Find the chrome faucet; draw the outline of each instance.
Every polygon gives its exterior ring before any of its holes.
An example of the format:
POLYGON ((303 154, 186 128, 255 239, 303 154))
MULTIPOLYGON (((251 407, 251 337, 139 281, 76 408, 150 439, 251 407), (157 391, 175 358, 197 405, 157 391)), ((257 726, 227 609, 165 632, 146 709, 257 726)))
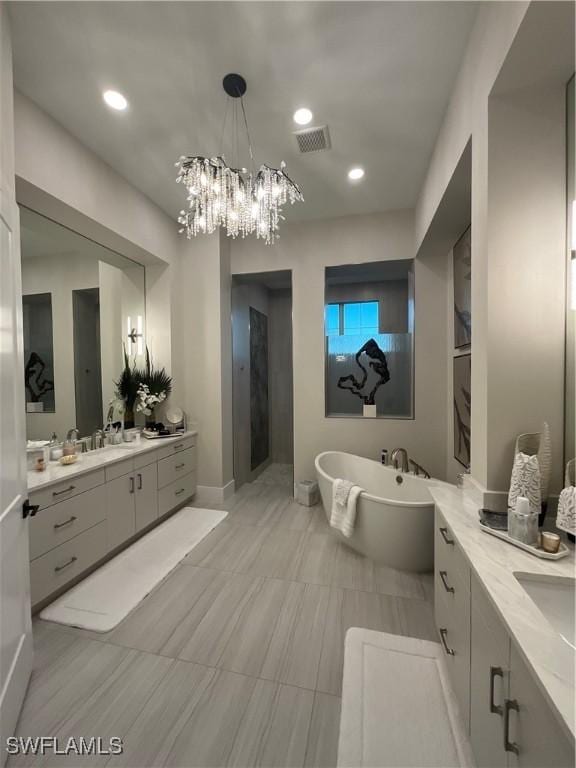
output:
POLYGON ((409 471, 408 460, 408 456, 407 451, 403 448, 397 448, 392 451, 391 456, 391 462, 392 466, 396 469, 400 469, 401 472, 406 473, 409 471), (401 464, 399 468, 398 457, 401 456, 401 464))
POLYGON ((66 441, 68 442, 77 441, 79 438, 80 434, 78 428, 72 428, 67 432, 66 441))
POLYGON ((104 441, 105 437, 103 429, 98 429, 94 431, 91 437, 91 450, 96 450, 104 446, 104 441))

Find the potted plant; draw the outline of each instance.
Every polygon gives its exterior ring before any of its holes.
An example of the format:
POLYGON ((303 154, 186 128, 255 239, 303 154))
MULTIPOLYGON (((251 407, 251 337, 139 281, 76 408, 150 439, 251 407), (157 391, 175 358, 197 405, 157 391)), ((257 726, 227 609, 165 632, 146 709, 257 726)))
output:
POLYGON ((130 428, 134 427, 134 413, 136 401, 138 397, 138 389, 144 373, 138 370, 135 363, 131 367, 128 355, 124 347, 124 368, 119 379, 115 384, 116 388, 116 397, 124 402, 124 422, 125 428, 130 428))
POLYGON ((153 428, 156 422, 155 408, 163 402, 170 395, 172 388, 172 378, 169 376, 164 368, 156 369, 151 361, 148 348, 146 346, 146 366, 144 371, 140 373, 139 385, 137 391, 137 397, 136 410, 144 414, 146 418, 146 426, 153 428))

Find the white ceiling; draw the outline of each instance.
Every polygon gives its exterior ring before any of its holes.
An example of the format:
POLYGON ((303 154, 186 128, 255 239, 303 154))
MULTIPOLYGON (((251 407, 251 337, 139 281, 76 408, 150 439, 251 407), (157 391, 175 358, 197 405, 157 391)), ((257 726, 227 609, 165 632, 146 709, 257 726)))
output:
POLYGON ((289 174, 301 185, 306 202, 286 211, 288 219, 307 219, 409 207, 415 204, 478 6, 473 2, 10 2, 16 86, 174 218, 183 204, 183 189, 175 183, 174 163, 181 154, 215 154, 218 150, 226 99, 220 83, 226 72, 238 71, 249 81, 245 102, 257 161, 274 165, 286 160, 289 174), (314 110, 314 124, 329 124, 332 148, 322 153, 299 154, 293 134, 292 112, 302 105, 314 110), (125 93, 131 106, 126 113, 113 112, 103 104, 100 93, 109 87, 125 93), (363 182, 351 185, 345 176, 349 167, 358 163, 367 169, 363 182))

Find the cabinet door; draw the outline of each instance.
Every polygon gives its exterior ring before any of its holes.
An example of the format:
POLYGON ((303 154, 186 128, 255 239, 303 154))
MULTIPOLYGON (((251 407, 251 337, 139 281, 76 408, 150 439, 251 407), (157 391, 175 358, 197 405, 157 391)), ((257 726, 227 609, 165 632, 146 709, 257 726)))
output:
POLYGON ((156 520, 158 516, 158 481, 157 462, 154 463, 140 469, 135 473, 136 491, 136 515, 135 522, 137 532, 156 520))
POLYGON ((440 641, 445 653, 445 660, 452 686, 458 702, 462 723, 466 733, 469 733, 470 721, 470 596, 469 585, 463 585, 459 582, 454 582, 454 592, 449 594, 437 590, 436 619, 439 637, 440 641))
POLYGON ((107 528, 108 550, 113 550, 127 539, 135 534, 135 500, 136 484, 134 475, 126 475, 110 481, 106 484, 108 501, 107 516, 107 528))
POLYGON ((516 704, 519 709, 510 711, 509 716, 508 741, 511 742, 509 749, 509 765, 513 768, 574 768, 575 760, 574 740, 570 738, 553 713, 549 704, 533 679, 531 672, 512 644, 511 650, 510 681, 510 701, 516 704))
POLYGON ((504 749, 503 734, 503 725, 504 700, 508 697, 510 640, 506 631, 483 589, 476 579, 472 577, 471 592, 471 623, 470 740, 478 768, 505 768, 507 764, 507 755, 504 749))

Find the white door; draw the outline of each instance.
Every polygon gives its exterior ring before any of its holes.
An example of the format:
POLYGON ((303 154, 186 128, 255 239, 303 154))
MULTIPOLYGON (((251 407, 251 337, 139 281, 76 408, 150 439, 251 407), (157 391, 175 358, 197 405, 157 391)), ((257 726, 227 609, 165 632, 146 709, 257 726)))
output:
POLYGON ((26 499, 25 433, 24 412, 20 274, 18 214, 16 206, 3 198, 0 204, 0 465, 1 469, 0 490, 0 730, 1 740, 0 765, 3 765, 5 739, 13 732, 29 678, 32 660, 28 541, 28 523, 23 517, 23 505, 26 499))
POLYGON ((14 731, 30 675, 32 664, 32 644, 27 520, 23 519, 23 506, 26 496, 25 428, 23 372, 22 313, 18 209, 15 200, 13 165, 11 56, 5 6, 0 6, 0 61, 2 78, 0 84, 0 365, 0 765, 6 761, 5 740, 14 731))

